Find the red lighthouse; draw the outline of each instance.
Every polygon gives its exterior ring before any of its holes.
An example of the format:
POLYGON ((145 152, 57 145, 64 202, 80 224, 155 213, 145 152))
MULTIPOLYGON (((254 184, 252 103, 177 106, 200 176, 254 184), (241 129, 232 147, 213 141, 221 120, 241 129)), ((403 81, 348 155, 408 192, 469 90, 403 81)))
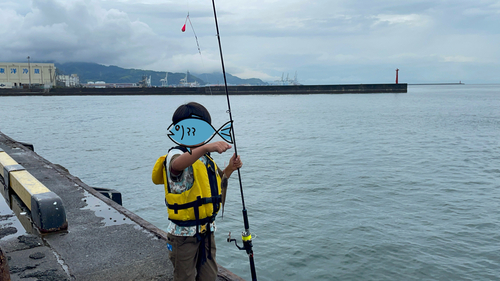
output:
POLYGON ((396 69, 396 84, 398 84, 398 75, 399 69, 396 69))

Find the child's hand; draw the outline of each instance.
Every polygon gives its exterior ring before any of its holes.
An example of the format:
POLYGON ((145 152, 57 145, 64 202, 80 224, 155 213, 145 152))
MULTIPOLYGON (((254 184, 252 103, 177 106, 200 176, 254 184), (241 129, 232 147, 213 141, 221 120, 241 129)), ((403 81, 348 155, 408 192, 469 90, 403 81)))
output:
POLYGON ((205 145, 207 152, 217 152, 220 154, 226 151, 232 147, 231 145, 224 141, 217 141, 219 142, 210 143, 205 145))
POLYGON ((230 160, 228 166, 225 168, 224 173, 225 173, 227 178, 229 178, 233 171, 234 171, 242 167, 242 165, 243 165, 239 155, 236 158, 236 155, 234 153, 230 160))

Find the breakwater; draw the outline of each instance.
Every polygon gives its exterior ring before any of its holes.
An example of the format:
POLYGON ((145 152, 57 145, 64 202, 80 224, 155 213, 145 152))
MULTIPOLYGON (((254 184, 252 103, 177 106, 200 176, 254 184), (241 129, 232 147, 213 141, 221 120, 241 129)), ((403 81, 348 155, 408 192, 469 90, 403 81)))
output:
MULTIPOLYGON (((363 94, 386 93, 407 93, 407 83, 401 83, 399 84, 357 84, 335 85, 308 85, 286 86, 228 86, 228 91, 230 95, 293 95, 316 94, 363 94)), ((140 88, 55 88, 48 91, 31 91, 24 89, 15 90, 13 89, 0 89, 0 96, 41 95, 225 95, 225 86, 207 86, 205 87, 162 87, 140 88)))

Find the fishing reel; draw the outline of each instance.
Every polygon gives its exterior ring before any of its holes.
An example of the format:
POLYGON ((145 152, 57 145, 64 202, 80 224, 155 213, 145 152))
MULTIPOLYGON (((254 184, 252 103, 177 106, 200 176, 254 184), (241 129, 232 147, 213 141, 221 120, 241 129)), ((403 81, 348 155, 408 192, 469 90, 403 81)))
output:
POLYGON ((232 239, 231 236, 231 232, 229 232, 227 240, 228 243, 234 242, 235 246, 240 250, 244 250, 246 251, 248 255, 253 256, 253 252, 252 247, 253 247, 252 240, 252 236, 249 230, 244 230, 246 231, 242 232, 242 237, 243 247, 240 247, 238 244, 236 239, 232 239))

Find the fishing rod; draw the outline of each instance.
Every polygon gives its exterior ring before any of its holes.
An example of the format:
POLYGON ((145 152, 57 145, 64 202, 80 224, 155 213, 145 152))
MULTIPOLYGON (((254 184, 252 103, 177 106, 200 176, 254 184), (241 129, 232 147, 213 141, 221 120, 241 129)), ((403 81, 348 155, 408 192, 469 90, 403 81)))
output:
MULTIPOLYGON (((249 257, 252 279, 252 280, 256 281, 257 279, 255 266, 253 253, 253 249, 252 238, 249 225, 247 210, 245 205, 242 182, 241 177, 240 169, 238 167, 238 174, 241 196, 243 209, 242 210, 244 222, 244 226, 245 230, 242 234, 243 247, 238 246, 236 239, 231 239, 231 234, 230 231, 227 240, 229 242, 234 242, 236 246, 239 250, 245 250, 249 257)), ((222 49, 219 31, 217 16, 216 11, 215 0, 212 0, 214 16, 218 41, 223 75, 225 87, 225 91, 228 105, 228 111, 231 123, 233 122, 227 82, 222 49)), ((231 130, 233 138, 233 143, 235 152, 235 156, 237 156, 237 149, 234 131, 234 126, 232 126, 231 130)))

